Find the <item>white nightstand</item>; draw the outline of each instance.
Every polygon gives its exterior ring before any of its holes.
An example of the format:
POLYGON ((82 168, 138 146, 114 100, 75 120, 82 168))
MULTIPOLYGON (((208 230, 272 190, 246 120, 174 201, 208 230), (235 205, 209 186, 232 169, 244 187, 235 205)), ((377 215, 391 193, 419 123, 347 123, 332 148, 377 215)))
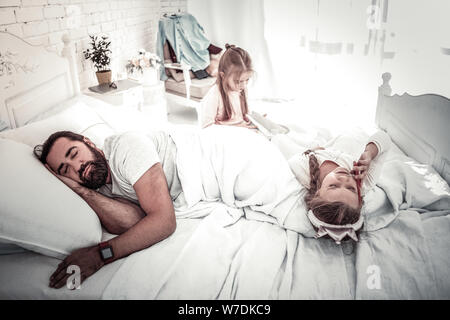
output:
POLYGON ((114 106, 122 106, 132 108, 136 110, 140 110, 144 104, 144 100, 143 89, 142 85, 134 81, 125 79, 127 80, 123 80, 115 81, 117 88, 113 88, 106 84, 99 85, 91 87, 85 90, 84 93, 85 94, 103 101, 114 106))
POLYGON ((167 110, 167 106, 164 82, 159 81, 155 84, 149 85, 140 83, 133 80, 128 79, 116 81, 117 89, 113 89, 106 85, 90 87, 83 93, 107 103, 115 107, 115 111, 119 112, 126 112, 127 109, 132 109, 142 114, 142 119, 151 125, 157 127, 166 125, 168 123, 167 110))

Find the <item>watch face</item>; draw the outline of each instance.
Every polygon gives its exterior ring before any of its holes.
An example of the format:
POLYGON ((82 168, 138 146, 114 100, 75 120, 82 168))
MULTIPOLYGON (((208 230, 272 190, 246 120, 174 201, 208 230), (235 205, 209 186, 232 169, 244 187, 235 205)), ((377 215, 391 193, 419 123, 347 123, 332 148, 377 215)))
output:
POLYGON ((101 250, 103 259, 105 259, 105 260, 113 257, 113 253, 111 248, 109 247, 107 248, 105 248, 101 250))

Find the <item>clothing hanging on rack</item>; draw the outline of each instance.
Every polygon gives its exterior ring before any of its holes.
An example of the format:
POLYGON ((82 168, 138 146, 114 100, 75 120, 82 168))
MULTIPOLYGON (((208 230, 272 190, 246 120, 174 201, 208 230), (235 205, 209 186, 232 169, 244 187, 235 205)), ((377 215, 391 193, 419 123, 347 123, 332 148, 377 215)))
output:
MULTIPOLYGON (((176 17, 178 15, 176 14, 171 14, 170 16, 172 17, 176 17)), ((169 15, 166 13, 162 15, 164 16, 162 17, 168 17, 169 15)))
MULTIPOLYGON (((184 13, 167 16, 163 16, 159 21, 157 41, 157 48, 156 52, 162 61, 164 61, 164 55, 163 50, 166 40, 174 53, 172 57, 174 62, 190 65, 194 74, 207 68, 210 63, 209 48, 215 52, 219 52, 222 50, 216 46, 212 46, 209 40, 206 36, 203 28, 198 22, 195 17, 188 13, 184 13)), ((163 82, 168 79, 166 74, 164 68, 160 68, 160 78, 163 82)))
MULTIPOLYGON (((210 44, 208 48, 208 52, 213 55, 219 54, 222 50, 223 49, 212 44, 210 44)), ((167 43, 171 60, 175 62, 178 61, 175 52, 170 44, 171 43, 167 43)), ((182 72, 179 70, 177 70, 177 72, 182 72)))
MULTIPOLYGON (((168 17, 169 14, 168 13, 164 13, 163 16, 164 17, 168 17)), ((169 15, 171 16, 177 16, 177 14, 176 13, 172 13, 172 14, 169 15)), ((181 12, 181 10, 179 9, 177 11, 179 15, 181 12)))

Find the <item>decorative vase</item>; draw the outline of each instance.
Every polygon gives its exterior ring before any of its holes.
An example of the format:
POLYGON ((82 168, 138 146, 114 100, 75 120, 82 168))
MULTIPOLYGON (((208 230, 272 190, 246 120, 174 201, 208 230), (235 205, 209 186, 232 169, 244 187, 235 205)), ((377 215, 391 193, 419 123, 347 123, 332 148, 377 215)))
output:
POLYGON ((103 71, 100 71, 96 72, 97 79, 99 84, 110 83, 111 83, 111 78, 112 73, 111 70, 107 70, 103 71))

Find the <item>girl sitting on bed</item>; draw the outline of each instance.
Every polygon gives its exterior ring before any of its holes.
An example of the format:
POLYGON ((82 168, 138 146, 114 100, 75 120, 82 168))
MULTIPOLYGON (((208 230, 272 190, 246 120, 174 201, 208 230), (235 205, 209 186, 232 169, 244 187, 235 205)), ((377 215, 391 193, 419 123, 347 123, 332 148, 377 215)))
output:
POLYGON ((247 117, 248 112, 247 93, 247 83, 253 72, 251 59, 247 51, 233 45, 226 44, 226 50, 223 54, 219 62, 217 79, 216 83, 210 90, 202 101, 200 120, 202 128, 208 127, 213 124, 238 126, 256 129, 256 127, 251 123, 247 117))
POLYGON ((357 162, 353 161, 354 157, 361 151, 352 150, 348 153, 344 152, 356 144, 352 137, 342 136, 336 138, 326 144, 334 146, 330 148, 316 148, 294 156, 289 159, 289 164, 296 177, 302 185, 306 187, 308 191, 305 197, 305 201, 308 211, 308 217, 316 232, 316 239, 324 236, 334 239, 338 244, 343 240, 353 239, 358 242, 358 235, 363 225, 363 217, 360 212, 363 204, 362 198, 368 191, 374 187, 379 176, 386 152, 390 149, 391 143, 390 137, 381 130, 371 136, 357 162))

